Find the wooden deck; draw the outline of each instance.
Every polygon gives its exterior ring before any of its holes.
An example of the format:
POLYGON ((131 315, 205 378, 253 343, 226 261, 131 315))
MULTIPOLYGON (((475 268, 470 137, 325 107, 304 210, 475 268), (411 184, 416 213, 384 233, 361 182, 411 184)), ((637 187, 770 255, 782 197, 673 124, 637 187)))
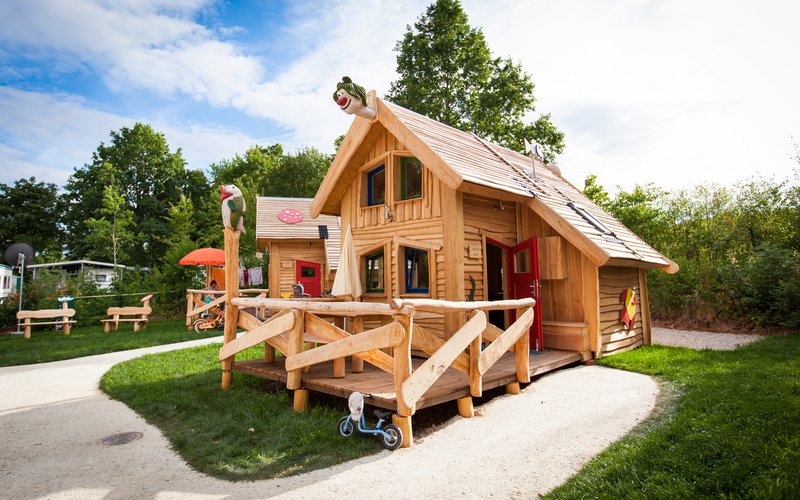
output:
MULTIPOLYGON (((397 411, 397 402, 393 375, 364 362, 364 372, 354 373, 348 370, 344 378, 332 378, 332 362, 312 366, 309 371, 303 374, 302 383, 304 389, 346 398, 354 391, 372 394, 368 404, 390 410, 397 411)), ((428 390, 416 404, 417 409, 431 406, 469 396, 469 378, 464 374, 450 367, 428 390)), ((582 360, 581 354, 574 351, 546 350, 541 353, 531 352, 529 370, 531 377, 543 374, 582 360)), ((287 379, 284 364, 285 358, 279 356, 274 363, 267 363, 262 360, 236 361, 232 367, 233 370, 285 383, 287 379)), ((483 376, 483 389, 486 390, 516 382, 515 358, 513 353, 508 352, 483 376)), ((423 363, 425 359, 413 358, 412 362, 415 369, 423 363)))

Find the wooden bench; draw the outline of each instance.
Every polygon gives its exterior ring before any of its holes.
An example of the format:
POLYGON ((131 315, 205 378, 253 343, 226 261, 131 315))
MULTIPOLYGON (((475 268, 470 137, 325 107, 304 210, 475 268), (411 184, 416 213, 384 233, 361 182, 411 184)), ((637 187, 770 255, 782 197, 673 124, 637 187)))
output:
POLYGON ((133 330, 136 331, 146 328, 149 314, 152 312, 149 303, 152 298, 152 294, 142 297, 141 301, 144 305, 141 307, 108 307, 107 314, 112 318, 101 320, 104 325, 104 332, 117 331, 120 323, 124 323, 128 322, 133 323, 133 330), (123 317, 125 316, 134 316, 132 317, 123 317))
POLYGON ((69 335, 71 326, 75 321, 68 319, 75 315, 75 310, 68 307, 67 302, 62 302, 62 308, 58 309, 30 310, 22 310, 17 313, 17 318, 24 320, 23 324, 24 328, 24 338, 29 339, 31 335, 31 327, 41 325, 50 325, 63 326, 63 335, 69 335), (55 321, 42 321, 32 322, 31 319, 55 319, 55 321))

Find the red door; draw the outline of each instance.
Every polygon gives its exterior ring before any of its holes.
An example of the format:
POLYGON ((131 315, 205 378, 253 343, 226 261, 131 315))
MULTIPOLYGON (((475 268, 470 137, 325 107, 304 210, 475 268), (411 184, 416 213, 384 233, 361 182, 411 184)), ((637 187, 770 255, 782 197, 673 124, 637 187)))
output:
POLYGON ((511 248, 510 256, 511 262, 510 284, 512 298, 516 299, 532 297, 537 301, 534 307, 534 320, 530 330, 530 347, 538 351, 543 351, 543 341, 541 311, 540 286, 538 258, 538 251, 537 238, 533 237, 511 248))
POLYGON ((320 264, 298 260, 296 263, 296 281, 303 286, 305 294, 309 294, 312 297, 319 297, 321 293, 321 279, 320 272, 321 268, 320 264))

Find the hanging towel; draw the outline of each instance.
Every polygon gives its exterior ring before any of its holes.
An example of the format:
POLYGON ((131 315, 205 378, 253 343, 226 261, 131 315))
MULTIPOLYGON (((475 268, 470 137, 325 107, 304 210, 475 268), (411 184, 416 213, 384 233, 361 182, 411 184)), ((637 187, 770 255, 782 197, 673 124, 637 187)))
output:
POLYGON ((250 285, 260 285, 263 283, 262 270, 261 266, 260 267, 252 268, 248 269, 248 276, 250 285))

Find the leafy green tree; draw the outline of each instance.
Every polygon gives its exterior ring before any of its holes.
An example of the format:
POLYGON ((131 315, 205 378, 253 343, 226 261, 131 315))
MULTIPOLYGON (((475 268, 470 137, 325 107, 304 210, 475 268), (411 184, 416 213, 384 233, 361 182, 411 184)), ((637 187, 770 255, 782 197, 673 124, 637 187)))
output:
POLYGON ((61 208, 58 197, 56 184, 37 182, 34 176, 27 179, 16 180, 13 186, 0 183, 0 246, 2 251, 9 245, 17 241, 26 242, 32 245, 38 254, 49 252, 59 258, 61 253, 59 242, 61 233, 59 226, 59 220, 61 208))
POLYGON ((115 267, 120 260, 128 257, 129 253, 124 250, 132 243, 134 236, 131 230, 134 220, 132 211, 126 207, 125 200, 120 190, 111 184, 104 188, 103 205, 98 212, 99 218, 92 217, 86 220, 86 224, 90 231, 87 242, 93 246, 92 254, 86 256, 97 259, 106 259, 110 257, 115 267))
POLYGON ((125 199, 126 206, 133 214, 134 223, 132 230, 135 235, 129 257, 129 264, 153 267, 163 260, 166 250, 165 239, 169 234, 169 226, 165 219, 170 205, 178 202, 182 194, 184 180, 193 176, 187 173, 180 149, 172 153, 163 134, 156 132, 148 125, 137 123, 132 128, 124 127, 118 131, 111 131, 111 140, 108 145, 101 143, 93 154, 92 162, 77 169, 67 182, 64 200, 68 207, 62 220, 68 231, 67 241, 70 254, 77 258, 84 257, 92 250, 89 235, 92 229, 87 223, 90 218, 102 219, 103 201, 106 185, 116 185, 125 199))
POLYGON ((583 191, 584 194, 598 206, 606 209, 610 207, 611 201, 609 194, 602 185, 599 184, 596 174, 589 174, 585 180, 583 191))
POLYGON ((473 28, 469 25, 467 16, 458 0, 438 0, 429 6, 413 27, 409 26, 403 38, 396 46, 398 80, 392 83, 386 99, 441 122, 462 130, 472 132, 482 137, 515 150, 522 150, 524 138, 536 140, 548 149, 546 161, 550 162, 564 150, 564 135, 551 123, 549 115, 543 115, 534 123, 524 123, 526 113, 535 111, 532 78, 510 59, 493 57, 481 30, 473 28))
POLYGON ((266 178, 266 185, 262 195, 269 196, 277 196, 301 198, 312 198, 321 184, 333 159, 330 155, 319 152, 316 148, 303 148, 294 154, 284 155, 279 163, 270 170, 266 178))

